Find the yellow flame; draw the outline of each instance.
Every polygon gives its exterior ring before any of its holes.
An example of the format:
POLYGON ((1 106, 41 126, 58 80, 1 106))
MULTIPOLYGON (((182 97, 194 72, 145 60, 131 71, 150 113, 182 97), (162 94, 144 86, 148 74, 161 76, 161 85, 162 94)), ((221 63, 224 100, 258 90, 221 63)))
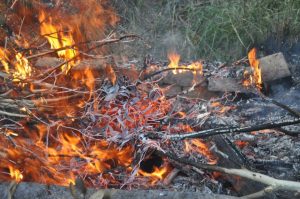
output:
POLYGON ((8 53, 6 49, 0 47, 0 61, 4 68, 6 73, 9 73, 9 66, 8 62, 9 58, 8 57, 8 53))
POLYGON ((203 67, 202 63, 197 61, 192 63, 188 65, 179 65, 180 59, 180 55, 174 52, 170 52, 168 55, 169 60, 170 62, 168 66, 170 68, 174 68, 174 70, 172 70, 173 74, 181 73, 185 71, 184 69, 176 69, 179 68, 185 68, 193 71, 193 72, 195 76, 198 72, 201 76, 203 73, 203 67))
MULTIPOLYGON (((28 60, 20 53, 19 52, 15 54, 15 59, 12 64, 13 64, 15 70, 14 70, 12 74, 14 79, 12 80, 14 81, 18 81, 23 80, 30 76, 32 71, 32 69, 30 65, 28 60)), ((9 63, 10 57, 9 59, 10 54, 7 50, 0 47, 0 61, 3 66, 6 73, 10 73, 9 67, 9 63)))
POLYGON ((174 72, 172 73, 177 74, 177 70, 179 63, 180 59, 180 55, 174 52, 172 52, 168 54, 168 57, 170 61, 169 66, 169 68, 174 68, 176 69, 172 71, 174 72))
POLYGON ((155 185, 158 181, 163 180, 165 178, 167 173, 169 172, 170 168, 168 165, 163 165, 160 167, 154 166, 153 169, 154 169, 153 172, 149 173, 144 171, 140 169, 138 172, 138 174, 145 177, 149 177, 151 184, 151 185, 155 185))
POLYGON ((31 67, 28 61, 21 53, 17 53, 15 57, 16 57, 15 70, 16 70, 13 74, 13 75, 15 81, 19 81, 19 79, 26 79, 26 77, 30 76, 32 71, 31 67))
POLYGON ((256 59, 256 50, 254 47, 253 50, 252 48, 248 54, 248 57, 249 63, 253 71, 253 76, 254 82, 257 87, 257 88, 261 89, 262 87, 262 82, 261 69, 259 65, 259 60, 256 59))
POLYGON ((11 178, 13 178, 16 180, 14 181, 20 182, 23 178, 23 176, 21 172, 17 169, 15 169, 11 166, 9 166, 9 170, 11 178))
POLYGON ((73 46, 75 43, 73 39, 72 32, 72 28, 71 30, 69 26, 68 29, 70 30, 66 33, 62 32, 63 28, 61 26, 57 26, 53 25, 51 16, 46 18, 45 12, 41 11, 39 16, 39 20, 41 24, 40 27, 40 32, 48 41, 50 45, 51 49, 56 49, 65 48, 65 49, 57 51, 57 55, 61 58, 67 61, 70 60, 69 62, 61 67, 62 71, 63 71, 67 74, 70 69, 77 63, 74 59, 79 53, 77 48, 73 46))

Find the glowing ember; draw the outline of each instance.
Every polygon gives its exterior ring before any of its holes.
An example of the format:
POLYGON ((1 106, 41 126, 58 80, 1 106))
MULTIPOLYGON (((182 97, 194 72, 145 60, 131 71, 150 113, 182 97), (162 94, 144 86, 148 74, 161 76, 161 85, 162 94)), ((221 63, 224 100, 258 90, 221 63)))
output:
POLYGON ((220 103, 221 102, 213 101, 215 102, 211 102, 210 105, 210 106, 214 108, 214 110, 213 111, 217 113, 222 114, 227 112, 235 108, 234 106, 226 106, 220 103))

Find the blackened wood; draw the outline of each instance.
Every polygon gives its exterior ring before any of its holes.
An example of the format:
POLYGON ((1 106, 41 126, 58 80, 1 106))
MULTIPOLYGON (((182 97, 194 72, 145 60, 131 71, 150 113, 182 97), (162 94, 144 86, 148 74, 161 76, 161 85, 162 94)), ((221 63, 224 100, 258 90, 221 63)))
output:
MULTIPOLYGON (((213 129, 209 129, 196 132, 188 133, 181 133, 177 134, 167 135, 164 137, 173 140, 189 139, 194 138, 203 138, 222 134, 235 133, 242 133, 262 130, 267 129, 271 129, 280 127, 287 126, 300 123, 300 118, 293 118, 291 119, 284 119, 276 121, 260 124, 254 125, 256 126, 236 127, 226 127, 213 129)), ((152 138, 160 138, 159 136, 151 135, 152 138)))
MULTIPOLYGON (((217 148, 228 156, 228 158, 224 157, 220 155, 216 154, 214 154, 218 156, 218 166, 224 167, 227 168, 235 168, 239 169, 243 167, 245 165, 245 161, 235 149, 226 141, 226 137, 222 135, 218 135, 213 137, 213 140, 216 145, 217 148)), ((232 176, 227 175, 223 175, 222 178, 227 181, 231 183, 236 192, 241 196, 242 196, 257 192, 261 190, 266 186, 263 184, 246 179, 235 178, 232 176)))

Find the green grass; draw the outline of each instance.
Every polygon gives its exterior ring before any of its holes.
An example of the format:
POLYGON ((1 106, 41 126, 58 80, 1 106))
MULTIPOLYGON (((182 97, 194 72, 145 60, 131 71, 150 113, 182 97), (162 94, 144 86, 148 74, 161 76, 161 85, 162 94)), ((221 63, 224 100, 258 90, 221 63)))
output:
POLYGON ((135 32, 142 35, 146 40, 150 41, 153 48, 149 53, 157 54, 165 56, 166 52, 171 48, 175 48, 182 54, 188 58, 194 58, 194 57, 218 60, 234 60, 243 57, 252 46, 261 44, 270 37, 276 38, 279 42, 287 39, 290 42, 296 41, 299 37, 300 33, 300 0, 167 0, 156 1, 138 0, 118 0, 118 6, 122 1, 124 6, 119 6, 120 15, 125 19, 124 29, 130 32, 135 32), (170 40, 168 45, 164 41, 170 40))
POLYGON ((196 7, 191 4, 185 7, 185 20, 190 24, 190 28, 186 29, 186 35, 191 38, 192 42, 197 46, 198 53, 206 57, 220 59, 235 59, 246 54, 247 52, 253 45, 263 43, 268 37, 272 36, 283 42, 285 38, 292 40, 297 38, 300 31, 300 1, 284 0, 277 0, 273 1, 269 0, 230 0, 225 1, 216 1, 207 5, 196 7))

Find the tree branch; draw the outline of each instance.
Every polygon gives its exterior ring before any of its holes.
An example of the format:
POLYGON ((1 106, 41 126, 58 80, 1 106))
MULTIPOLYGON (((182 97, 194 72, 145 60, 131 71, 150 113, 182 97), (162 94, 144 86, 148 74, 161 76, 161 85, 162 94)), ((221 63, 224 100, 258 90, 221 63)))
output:
POLYGON ((290 119, 285 119, 283 120, 260 124, 255 126, 237 127, 229 127, 210 129, 204 130, 196 132, 188 133, 184 133, 168 135, 157 134, 155 135, 149 135, 149 138, 156 139, 162 139, 179 140, 195 138, 203 138, 220 134, 235 133, 242 133, 256 131, 267 129, 271 129, 300 123, 300 118, 294 118, 290 119))
MULTIPOLYGON (((238 176, 252 180, 267 185, 273 189, 271 189, 272 191, 281 190, 285 190, 299 192, 300 190, 300 182, 285 180, 276 179, 272 177, 260 173, 249 171, 251 170, 245 169, 238 169, 226 168, 214 165, 205 164, 199 163, 197 163, 186 158, 180 158, 176 155, 172 153, 160 151, 155 151, 158 155, 167 157, 181 163, 185 164, 190 165, 199 169, 202 169, 210 171, 216 171, 221 172, 227 174, 238 176)), ((264 192, 267 190, 265 189, 264 190, 256 193, 257 194, 263 194, 260 192, 264 192)), ((270 190, 268 189, 267 189, 269 192, 270 190)))

